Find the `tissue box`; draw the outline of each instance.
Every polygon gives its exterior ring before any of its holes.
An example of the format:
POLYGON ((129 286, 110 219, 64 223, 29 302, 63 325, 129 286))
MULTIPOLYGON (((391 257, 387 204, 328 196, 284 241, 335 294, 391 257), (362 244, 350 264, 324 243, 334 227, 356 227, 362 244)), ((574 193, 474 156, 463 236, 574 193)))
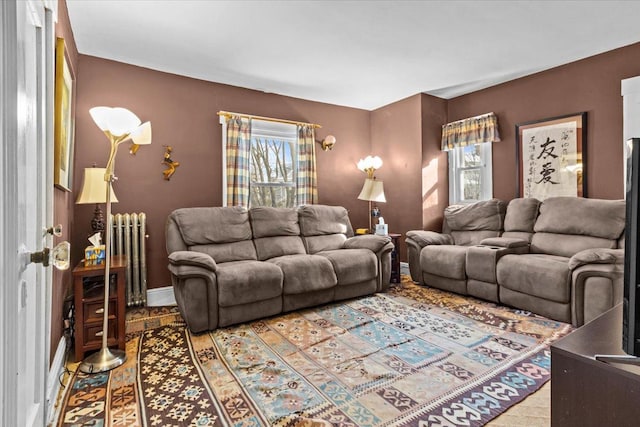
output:
POLYGON ((104 263, 106 258, 105 245, 101 245, 99 246, 90 246, 85 248, 85 263, 94 265, 104 263))
POLYGON ((388 224, 376 224, 375 227, 375 234, 384 236, 388 235, 388 224))

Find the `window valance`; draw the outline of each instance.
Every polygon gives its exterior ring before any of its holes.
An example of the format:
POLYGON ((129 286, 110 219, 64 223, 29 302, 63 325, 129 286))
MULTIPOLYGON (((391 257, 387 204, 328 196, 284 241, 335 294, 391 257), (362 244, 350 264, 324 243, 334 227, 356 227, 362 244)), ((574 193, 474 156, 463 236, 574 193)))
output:
POLYGON ((442 126, 442 139, 441 146, 443 151, 448 151, 453 149, 486 142, 496 142, 500 141, 498 129, 498 121, 495 113, 488 113, 482 115, 460 120, 446 124, 442 126))

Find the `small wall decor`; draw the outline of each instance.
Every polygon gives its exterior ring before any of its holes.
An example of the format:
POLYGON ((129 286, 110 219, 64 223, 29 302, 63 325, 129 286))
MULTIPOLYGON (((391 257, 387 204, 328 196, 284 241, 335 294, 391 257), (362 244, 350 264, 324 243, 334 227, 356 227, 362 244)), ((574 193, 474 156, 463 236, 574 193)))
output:
POLYGON ((168 181, 172 176, 180 165, 180 162, 174 161, 171 157, 172 150, 172 146, 165 146, 165 153, 162 163, 168 167, 163 171, 164 179, 168 181))
POLYGON ((64 39, 57 37, 56 42, 55 67, 55 90, 54 113, 54 186, 67 191, 71 191, 74 144, 74 77, 65 47, 64 39))
POLYGON ((517 197, 532 197, 541 200, 554 196, 574 196, 587 197, 586 176, 586 154, 587 112, 581 112, 573 114, 517 124, 516 129, 516 155, 518 171, 518 185, 517 197))

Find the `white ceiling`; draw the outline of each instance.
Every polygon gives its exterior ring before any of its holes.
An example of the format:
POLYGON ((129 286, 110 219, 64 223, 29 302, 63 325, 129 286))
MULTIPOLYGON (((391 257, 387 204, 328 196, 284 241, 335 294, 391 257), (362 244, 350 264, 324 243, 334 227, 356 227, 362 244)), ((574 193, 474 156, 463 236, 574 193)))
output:
POLYGON ((66 0, 72 27, 79 53, 100 57, 185 76, 316 101, 371 110, 421 92, 445 98, 450 98, 640 41, 640 1, 284 1, 100 0, 66 0))

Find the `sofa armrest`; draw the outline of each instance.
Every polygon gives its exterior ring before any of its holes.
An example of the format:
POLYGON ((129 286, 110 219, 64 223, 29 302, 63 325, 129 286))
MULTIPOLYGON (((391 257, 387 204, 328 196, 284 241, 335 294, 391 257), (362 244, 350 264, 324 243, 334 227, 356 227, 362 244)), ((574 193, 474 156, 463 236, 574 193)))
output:
POLYGON ((343 244, 343 248, 348 249, 368 249, 375 253, 386 250, 393 250, 393 245, 389 237, 385 236, 367 234, 365 235, 355 236, 347 239, 343 244))
POLYGON ((369 235, 361 235, 349 238, 345 241, 342 247, 345 249, 366 249, 370 250, 375 254, 378 261, 378 274, 376 292, 386 291, 390 285, 391 269, 391 253, 394 247, 389 236, 369 235))
POLYGON ((218 325, 218 305, 216 268, 215 263, 208 255, 196 252, 178 251, 169 255, 170 262, 168 266, 171 276, 174 294, 180 312, 190 330, 195 333, 216 329, 218 325), (206 257, 192 257, 184 254, 195 254, 206 257))
POLYGON ((571 272, 572 281, 571 296, 572 324, 576 327, 582 326, 623 301, 624 288, 624 268, 623 263, 599 264, 592 263, 579 266, 571 272))
POLYGON ((486 246, 490 246, 504 248, 517 248, 528 247, 529 243, 527 241, 520 239, 514 238, 498 237, 493 238, 487 238, 482 240, 479 244, 486 246))
POLYGON ((624 249, 615 249, 597 248, 595 249, 587 249, 579 252, 572 256, 569 261, 569 267, 571 271, 581 266, 589 264, 624 264, 624 249))
POLYGON ((212 257, 205 253, 190 251, 176 251, 168 255, 169 262, 173 267, 186 266, 201 267, 213 272, 217 271, 217 266, 212 257))
POLYGON ((410 239, 414 241, 418 245, 421 247, 424 247, 428 245, 453 245, 454 243, 453 239, 450 235, 446 234, 439 233, 431 231, 419 230, 412 230, 407 232, 407 240, 410 239))

